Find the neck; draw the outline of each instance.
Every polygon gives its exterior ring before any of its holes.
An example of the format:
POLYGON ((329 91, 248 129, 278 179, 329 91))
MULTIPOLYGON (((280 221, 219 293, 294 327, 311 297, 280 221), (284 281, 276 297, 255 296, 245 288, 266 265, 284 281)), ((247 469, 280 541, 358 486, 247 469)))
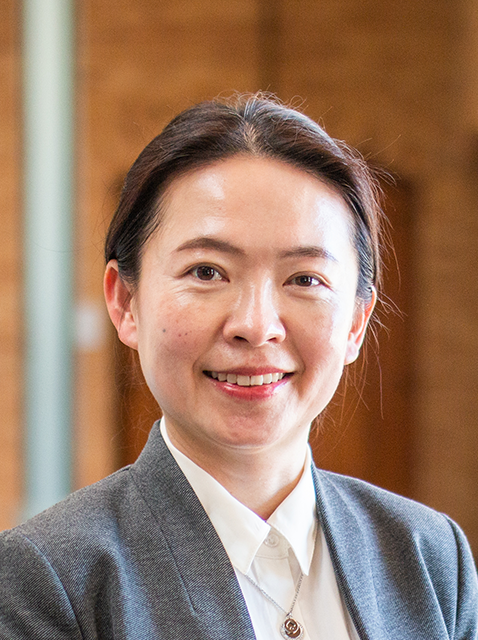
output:
POLYGON ((241 448, 212 445, 208 442, 208 447, 202 447, 183 439, 168 425, 168 436, 175 447, 213 477, 239 501, 266 521, 298 484, 304 468, 307 441, 291 443, 286 446, 274 446, 247 448, 241 448), (206 449, 207 455, 203 454, 206 449))

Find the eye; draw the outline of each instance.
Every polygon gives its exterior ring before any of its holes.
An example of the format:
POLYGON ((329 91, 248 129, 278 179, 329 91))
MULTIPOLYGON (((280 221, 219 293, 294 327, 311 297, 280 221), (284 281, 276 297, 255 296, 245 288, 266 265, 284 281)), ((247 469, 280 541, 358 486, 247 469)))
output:
POLYGON ((193 268, 190 272, 193 276, 199 280, 206 281, 221 280, 222 278, 221 274, 214 267, 206 265, 200 265, 193 268))
POLYGON ((303 274, 301 275, 295 276, 289 280, 289 283, 300 287, 314 287, 323 284, 320 279, 311 275, 303 274))

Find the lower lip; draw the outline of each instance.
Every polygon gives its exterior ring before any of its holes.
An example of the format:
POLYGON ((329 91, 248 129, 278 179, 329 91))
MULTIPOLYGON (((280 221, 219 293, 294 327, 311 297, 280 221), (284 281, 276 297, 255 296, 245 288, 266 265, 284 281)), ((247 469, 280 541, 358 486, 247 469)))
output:
POLYGON ((283 386, 290 380, 290 376, 286 376, 277 382, 262 385, 246 386, 242 386, 225 382, 221 382, 216 379, 207 376, 209 380, 217 389, 233 398, 240 400, 247 400, 251 401, 267 399, 271 397, 277 392, 279 388, 283 386))

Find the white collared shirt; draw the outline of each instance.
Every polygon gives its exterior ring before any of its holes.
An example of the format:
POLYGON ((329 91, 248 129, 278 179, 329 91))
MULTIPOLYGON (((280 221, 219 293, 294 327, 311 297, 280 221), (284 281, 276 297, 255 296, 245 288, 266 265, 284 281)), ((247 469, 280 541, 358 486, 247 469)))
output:
POLYGON ((235 498, 209 474, 193 462, 173 445, 167 435, 165 420, 161 419, 161 432, 168 448, 191 485, 217 532, 233 566, 248 609, 257 640, 281 640, 280 628, 293 602, 301 571, 304 575, 292 616, 304 627, 303 640, 357 640, 358 636, 340 595, 324 535, 317 521, 315 492, 311 469, 311 454, 308 446, 304 470, 298 484, 266 522, 235 498), (247 579, 246 575, 259 585, 281 608, 274 604, 255 586, 247 579))

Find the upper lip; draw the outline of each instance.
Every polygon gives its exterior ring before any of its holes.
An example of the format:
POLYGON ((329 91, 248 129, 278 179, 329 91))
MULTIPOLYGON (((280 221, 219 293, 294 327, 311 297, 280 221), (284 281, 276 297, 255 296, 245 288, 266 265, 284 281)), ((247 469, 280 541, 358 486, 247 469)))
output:
POLYGON ((283 374, 292 373, 292 371, 272 366, 262 366, 260 367, 233 367, 229 368, 225 367, 204 369, 207 371, 213 371, 219 373, 224 373, 240 375, 247 376, 255 376, 264 375, 268 374, 275 373, 283 374))

